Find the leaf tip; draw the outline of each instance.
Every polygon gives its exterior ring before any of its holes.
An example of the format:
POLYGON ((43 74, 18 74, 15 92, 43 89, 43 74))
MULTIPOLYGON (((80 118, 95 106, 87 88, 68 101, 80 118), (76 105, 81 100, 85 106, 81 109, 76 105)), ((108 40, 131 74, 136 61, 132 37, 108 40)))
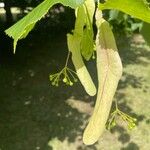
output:
POLYGON ((17 42, 18 41, 14 40, 13 47, 13 52, 15 55, 16 50, 17 42))

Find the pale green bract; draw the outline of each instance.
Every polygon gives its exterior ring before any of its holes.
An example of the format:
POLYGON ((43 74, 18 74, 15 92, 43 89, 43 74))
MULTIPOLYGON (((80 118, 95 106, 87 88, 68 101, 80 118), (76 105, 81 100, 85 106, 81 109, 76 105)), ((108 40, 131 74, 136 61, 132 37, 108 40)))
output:
POLYGON ((96 88, 88 71, 82 59, 81 53, 80 50, 80 43, 79 38, 75 33, 74 35, 68 34, 67 37, 68 48, 69 50, 72 54, 72 61, 75 67, 77 75, 86 92, 91 96, 94 96, 96 93, 96 88))
POLYGON ((116 9, 128 14, 134 17, 142 20, 146 22, 150 23, 150 10, 148 2, 145 0, 108 0, 103 4, 99 3, 99 7, 101 10, 108 9, 116 9))
POLYGON ((106 123, 108 118, 112 103, 113 97, 117 88, 117 86, 122 74, 122 65, 120 57, 118 53, 116 44, 115 39, 110 27, 109 23, 102 18, 101 17, 100 12, 97 11, 97 18, 96 16, 97 22, 97 27, 98 31, 96 40, 97 60, 97 64, 98 82, 99 88, 98 86, 97 98, 93 113, 85 130, 83 136, 83 142, 87 145, 91 145, 95 143, 102 134, 104 131, 106 123))
MULTIPOLYGON (((73 34, 67 34, 67 38, 68 48, 69 50, 72 54, 72 60, 76 70, 77 75, 86 92, 91 96, 94 96, 96 93, 96 88, 88 71, 85 65, 81 55, 81 48, 84 31, 84 26, 86 25, 87 21, 87 12, 85 6, 87 3, 89 8, 90 8, 89 4, 93 1, 93 5, 95 5, 93 0, 87 0, 85 2, 85 3, 76 9, 76 14, 75 29, 73 30, 73 34)), ((90 15, 92 19, 94 12, 91 14, 90 15)), ((86 41, 88 44, 86 45, 90 44, 88 43, 90 42, 86 41)), ((93 6, 94 8, 96 7, 94 6, 93 6)), ((92 39, 94 38, 92 37, 91 37, 92 39)), ((91 10, 93 11, 95 10, 91 10)))
POLYGON ((18 41, 19 40, 26 37, 28 34, 33 28, 36 22, 40 20, 48 11, 51 7, 57 3, 60 3, 66 6, 69 6, 73 8, 77 8, 79 6, 84 3, 84 0, 44 0, 43 2, 34 9, 26 16, 14 25, 5 31, 7 35, 13 38, 14 40, 14 51, 15 53, 17 43, 18 41))

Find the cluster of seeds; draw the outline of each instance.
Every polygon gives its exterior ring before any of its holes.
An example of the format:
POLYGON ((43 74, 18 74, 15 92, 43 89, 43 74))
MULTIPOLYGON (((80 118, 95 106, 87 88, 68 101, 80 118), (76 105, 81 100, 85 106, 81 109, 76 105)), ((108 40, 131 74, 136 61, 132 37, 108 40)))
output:
POLYGON ((68 67, 64 67, 60 72, 50 75, 49 78, 53 86, 59 86, 59 82, 62 81, 67 85, 72 86, 73 86, 73 83, 78 81, 76 77, 74 76, 76 76, 76 72, 75 72, 69 68, 68 67))
POLYGON ((133 129, 136 125, 136 123, 137 119, 132 117, 125 113, 121 111, 117 108, 116 109, 113 113, 111 113, 109 121, 108 119, 107 129, 109 130, 113 128, 115 125, 116 127, 116 118, 119 116, 124 122, 125 120, 125 124, 126 123, 129 130, 133 129))

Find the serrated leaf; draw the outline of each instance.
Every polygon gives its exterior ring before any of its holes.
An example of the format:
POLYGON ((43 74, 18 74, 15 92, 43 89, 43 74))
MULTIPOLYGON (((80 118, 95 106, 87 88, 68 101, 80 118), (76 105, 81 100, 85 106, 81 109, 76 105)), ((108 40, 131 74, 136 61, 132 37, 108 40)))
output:
POLYGON ((57 3, 61 3, 66 6, 71 6, 69 7, 75 8, 82 4, 83 4, 84 0, 45 0, 34 9, 26 16, 14 25, 5 31, 7 35, 13 38, 14 40, 14 53, 16 48, 16 47, 18 40, 19 40, 27 36, 27 35, 32 29, 37 21, 39 21, 48 11, 53 5, 57 3))
POLYGON ((142 20, 146 22, 150 23, 150 10, 148 2, 145 0, 107 0, 104 4, 100 3, 99 6, 99 7, 101 10, 108 9, 116 9, 128 14, 134 17, 142 20))
POLYGON ((149 44, 150 46, 150 24, 146 23, 144 23, 142 28, 141 32, 144 38, 148 45, 149 44))

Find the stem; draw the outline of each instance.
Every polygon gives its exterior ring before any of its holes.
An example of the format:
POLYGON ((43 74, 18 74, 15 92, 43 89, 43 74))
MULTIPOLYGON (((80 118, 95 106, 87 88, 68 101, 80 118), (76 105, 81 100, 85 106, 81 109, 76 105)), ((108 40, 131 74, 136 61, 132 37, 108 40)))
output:
POLYGON ((68 51, 67 60, 66 58, 65 68, 67 68, 68 63, 70 55, 70 51, 68 51))
POLYGON ((119 110, 118 107, 117 99, 115 99, 115 102, 116 110, 119 110))
POLYGON ((69 72, 71 72, 75 74, 76 76, 77 73, 69 68, 67 68, 69 72))

